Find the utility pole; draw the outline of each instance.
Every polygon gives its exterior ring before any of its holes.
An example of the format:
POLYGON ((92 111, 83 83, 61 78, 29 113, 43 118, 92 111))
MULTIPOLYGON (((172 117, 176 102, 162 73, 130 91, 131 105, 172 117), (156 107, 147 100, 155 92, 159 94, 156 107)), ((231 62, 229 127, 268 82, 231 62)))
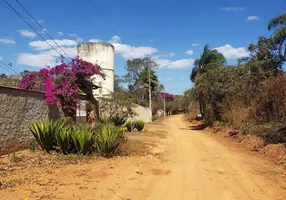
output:
POLYGON ((152 103, 151 88, 151 84, 150 71, 151 65, 149 65, 148 68, 148 73, 149 87, 149 102, 150 116, 149 115, 150 119, 150 122, 152 122, 152 103))

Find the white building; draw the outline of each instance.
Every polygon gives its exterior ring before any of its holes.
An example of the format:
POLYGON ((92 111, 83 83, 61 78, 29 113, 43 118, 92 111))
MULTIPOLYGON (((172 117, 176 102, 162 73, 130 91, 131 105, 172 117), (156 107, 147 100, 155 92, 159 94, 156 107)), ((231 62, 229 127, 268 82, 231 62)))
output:
POLYGON ((87 43, 79 44, 77 48, 78 54, 79 57, 86 61, 94 64, 98 64, 102 69, 106 76, 104 81, 101 77, 97 75, 92 78, 95 78, 94 83, 95 84, 101 87, 100 89, 94 90, 94 96, 97 97, 101 97, 109 94, 114 92, 114 46, 110 44, 97 42, 95 43, 87 43))

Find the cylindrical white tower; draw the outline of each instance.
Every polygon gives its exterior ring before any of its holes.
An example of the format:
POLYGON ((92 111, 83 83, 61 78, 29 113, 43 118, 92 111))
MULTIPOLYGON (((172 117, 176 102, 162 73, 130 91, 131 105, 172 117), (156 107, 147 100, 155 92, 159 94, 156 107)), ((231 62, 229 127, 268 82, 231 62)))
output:
POLYGON ((97 42, 95 43, 86 43, 80 44, 77 46, 78 56, 84 60, 88 62, 90 62, 94 64, 98 64, 102 69, 106 76, 104 81, 100 76, 95 76, 94 79, 95 77, 94 83, 102 87, 98 89, 93 91, 94 96, 97 97, 102 97, 114 92, 114 46, 110 44, 97 42))

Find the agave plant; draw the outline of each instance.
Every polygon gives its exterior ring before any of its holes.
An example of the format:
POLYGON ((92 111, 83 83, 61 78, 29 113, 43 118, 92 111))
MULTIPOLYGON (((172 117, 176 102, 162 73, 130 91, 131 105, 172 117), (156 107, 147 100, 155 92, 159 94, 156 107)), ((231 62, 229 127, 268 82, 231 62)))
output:
POLYGON ((77 151, 78 152, 84 155, 85 155, 91 152, 94 144, 94 135, 89 125, 83 125, 79 126, 75 126, 72 128, 71 137, 77 151))
POLYGON ((125 136, 122 128, 114 126, 115 125, 109 124, 103 124, 99 126, 98 126, 96 130, 96 140, 95 144, 98 151, 102 156, 106 157, 110 157, 115 154, 118 149, 118 148, 122 143, 125 138, 125 136))
POLYGON ((45 121, 43 122, 36 122, 30 125, 29 126, 30 131, 31 131, 39 145, 41 146, 41 148, 49 153, 49 151, 53 148, 54 136, 54 130, 53 121, 45 121))
POLYGON ((111 115, 110 119, 112 123, 113 124, 118 127, 119 127, 123 126, 126 122, 127 121, 126 118, 123 117, 117 114, 118 115, 112 116, 111 115))
POLYGON ((133 131, 135 127, 135 123, 131 121, 128 121, 125 126, 126 126, 128 132, 129 132, 133 131))
POLYGON ((71 128, 67 127, 62 127, 62 128, 56 131, 55 133, 55 137, 56 143, 59 147, 63 154, 67 154, 69 150, 70 143, 71 137, 70 139, 71 133, 71 128))
POLYGON ((145 123, 144 121, 140 120, 139 120, 135 122, 135 127, 137 131, 142 131, 144 127, 145 123))
POLYGON ((99 119, 99 123, 104 124, 112 123, 111 118, 107 116, 103 116, 99 119))
POLYGON ((48 152, 53 149, 53 146, 57 144, 56 137, 55 139, 55 134, 57 133, 67 125, 70 121, 68 118, 60 118, 62 119, 46 121, 40 122, 36 122, 30 125, 29 128, 34 136, 37 142, 38 142, 42 149, 48 152))

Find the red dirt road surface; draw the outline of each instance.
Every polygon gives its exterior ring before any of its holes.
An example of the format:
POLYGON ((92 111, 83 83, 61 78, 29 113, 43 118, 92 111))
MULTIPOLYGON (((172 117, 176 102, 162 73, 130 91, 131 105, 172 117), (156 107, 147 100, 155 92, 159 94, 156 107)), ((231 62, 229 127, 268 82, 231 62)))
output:
POLYGON ((130 140, 139 141, 144 143, 149 152, 144 155, 132 155, 107 159, 97 159, 81 163, 64 165, 53 167, 53 165, 24 168, 19 167, 9 171, 6 164, 5 158, 0 158, 0 182, 8 184, 6 188, 0 189, 0 199, 7 200, 16 200, 57 199, 68 200, 72 199, 91 200, 105 199, 110 200, 235 200, 286 200, 286 177, 281 171, 277 171, 276 166, 258 156, 232 149, 228 144, 220 142, 203 131, 196 131, 190 130, 189 125, 181 115, 169 117, 161 122, 156 122, 146 127, 146 131, 141 134, 137 133, 130 136, 130 140), (8 183, 13 184, 10 188, 8 183))

